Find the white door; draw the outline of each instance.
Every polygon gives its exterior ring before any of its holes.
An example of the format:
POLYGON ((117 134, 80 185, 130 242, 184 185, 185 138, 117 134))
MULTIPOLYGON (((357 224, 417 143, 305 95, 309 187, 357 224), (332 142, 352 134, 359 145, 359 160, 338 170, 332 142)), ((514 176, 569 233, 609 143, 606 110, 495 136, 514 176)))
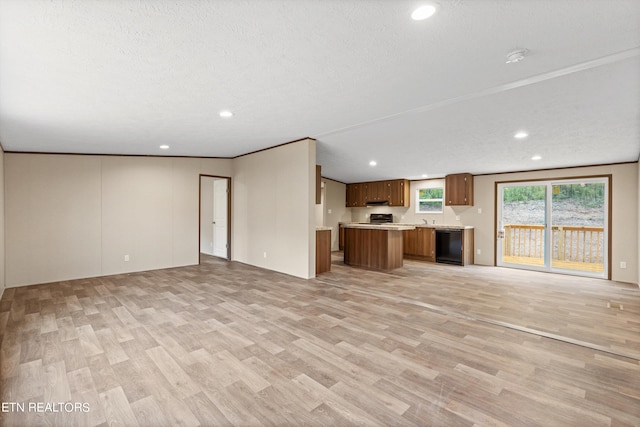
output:
POLYGON ((228 179, 217 179, 214 181, 213 192, 213 255, 220 257, 227 258, 228 230, 228 179))

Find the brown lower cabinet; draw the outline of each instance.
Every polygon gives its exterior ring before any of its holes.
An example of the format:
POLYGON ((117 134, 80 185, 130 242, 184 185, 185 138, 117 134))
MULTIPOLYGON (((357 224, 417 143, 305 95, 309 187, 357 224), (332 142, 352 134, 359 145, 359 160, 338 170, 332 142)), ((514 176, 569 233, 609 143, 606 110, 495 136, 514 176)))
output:
POLYGON ((331 267, 331 230, 316 230, 316 275, 324 272, 330 271, 331 267))
POLYGON ((408 258, 425 260, 428 261, 435 262, 435 228, 428 228, 418 227, 413 230, 407 230, 403 231, 403 255, 408 258))
POLYGON ((345 229, 344 228, 342 224, 339 224, 339 250, 343 250, 344 248, 345 229))

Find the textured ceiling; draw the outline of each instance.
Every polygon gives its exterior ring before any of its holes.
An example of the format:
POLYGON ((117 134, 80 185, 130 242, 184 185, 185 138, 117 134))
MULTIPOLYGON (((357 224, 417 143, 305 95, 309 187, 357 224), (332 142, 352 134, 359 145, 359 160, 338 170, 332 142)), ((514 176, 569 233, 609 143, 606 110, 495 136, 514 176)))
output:
POLYGON ((437 176, 458 172, 484 173, 631 161, 636 161, 640 152, 640 0, 439 0, 440 11, 428 21, 411 21, 410 12, 424 2, 396 0, 211 0, 70 1, 54 0, 0 0, 0 141, 6 151, 22 151, 231 157, 308 136, 318 139, 318 160, 326 176, 346 182, 383 178, 437 176), (529 48, 529 55, 520 63, 505 64, 506 53, 517 47, 529 48), (523 128, 531 134, 526 140, 514 140, 513 134, 523 128), (234 112, 232 119, 222 119, 217 114, 225 108, 234 112), (159 151, 160 144, 171 145, 170 151, 159 151), (367 165, 373 158, 379 163, 374 169, 367 165), (537 162, 530 160, 535 153, 543 157, 537 162))

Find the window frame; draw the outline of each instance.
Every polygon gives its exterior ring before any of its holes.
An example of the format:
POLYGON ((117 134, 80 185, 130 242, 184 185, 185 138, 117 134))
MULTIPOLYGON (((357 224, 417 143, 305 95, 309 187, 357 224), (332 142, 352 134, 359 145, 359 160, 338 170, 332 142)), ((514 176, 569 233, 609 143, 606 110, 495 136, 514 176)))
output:
POLYGON ((444 187, 442 184, 441 186, 431 187, 424 187, 416 189, 416 203, 415 214, 442 214, 444 211, 444 187), (420 210, 420 202, 439 202, 441 206, 440 211, 432 211, 426 212, 420 210), (428 198, 421 199, 420 194, 421 190, 438 190, 438 189, 442 191, 442 198, 428 198))

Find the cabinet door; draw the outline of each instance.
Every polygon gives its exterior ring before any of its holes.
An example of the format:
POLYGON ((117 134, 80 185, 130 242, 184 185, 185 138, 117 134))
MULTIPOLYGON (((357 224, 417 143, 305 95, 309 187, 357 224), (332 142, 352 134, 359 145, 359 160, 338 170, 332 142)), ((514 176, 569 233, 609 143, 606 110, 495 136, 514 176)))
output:
POLYGON ((431 228, 417 228, 418 234, 418 253, 421 257, 430 258, 434 257, 435 239, 435 229, 431 228))
POLYGON ((355 202, 354 206, 359 207, 365 207, 366 205, 366 196, 367 184, 361 183, 359 184, 355 184, 355 202))
POLYGON ((403 253, 407 255, 417 255, 417 229, 412 230, 404 230, 403 235, 403 253))
POLYGON ((339 224, 339 250, 343 250, 344 248, 344 244, 345 230, 343 225, 341 224, 339 224))
POLYGON ((375 201, 377 196, 377 189, 375 185, 377 183, 373 182, 367 182, 365 185, 365 201, 375 201))
POLYGON ((423 228, 416 228, 417 239, 416 244, 417 248, 416 255, 422 256, 426 256, 426 242, 424 237, 426 233, 425 233, 423 228))
POLYGON ((348 207, 353 207, 354 201, 354 185, 352 184, 347 184, 346 187, 346 202, 345 206, 348 207))
POLYGON ((367 185, 363 183, 356 184, 347 184, 346 191, 346 207, 362 207, 366 206, 366 195, 365 193, 367 185))
POLYGON ((445 205, 449 206, 462 205, 473 205, 473 176, 470 174, 455 174, 445 176, 445 191, 446 195, 445 200, 445 205))
POLYGON ((430 260, 435 261, 435 228, 424 228, 424 236, 423 234, 424 242, 424 252, 426 257, 430 260))
POLYGON ((377 201, 386 200, 385 196, 385 183, 381 181, 377 181, 375 182, 370 182, 366 183, 366 201, 377 201))
POLYGON ((387 183, 389 198, 388 198, 390 206, 400 206, 409 207, 409 184, 408 180, 395 180, 393 181, 387 181, 387 183))

